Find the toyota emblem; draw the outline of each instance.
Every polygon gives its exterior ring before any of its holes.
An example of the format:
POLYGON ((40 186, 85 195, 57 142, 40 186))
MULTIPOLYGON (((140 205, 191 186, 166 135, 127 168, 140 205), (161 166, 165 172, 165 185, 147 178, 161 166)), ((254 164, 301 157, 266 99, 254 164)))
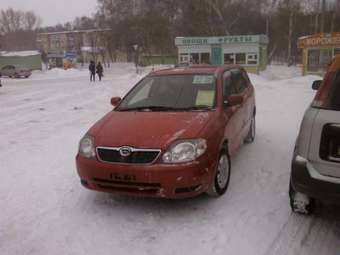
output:
POLYGON ((132 152, 132 148, 128 147, 121 147, 119 150, 119 152, 122 157, 126 157, 130 156, 132 152))

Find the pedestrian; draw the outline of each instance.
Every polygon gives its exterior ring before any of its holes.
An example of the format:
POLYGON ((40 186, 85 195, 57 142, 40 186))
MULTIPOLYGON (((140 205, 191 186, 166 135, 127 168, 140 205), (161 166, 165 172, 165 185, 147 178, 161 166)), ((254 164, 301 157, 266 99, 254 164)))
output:
POLYGON ((96 73, 98 74, 99 80, 100 82, 103 76, 103 67, 101 63, 102 62, 98 62, 97 66, 96 67, 96 73))
POLYGON ((2 87, 1 78, 1 77, 2 76, 0 72, 0 87, 2 87))
POLYGON ((95 75, 96 69, 95 62, 93 61, 91 61, 89 66, 90 76, 90 81, 96 82, 95 81, 95 75))

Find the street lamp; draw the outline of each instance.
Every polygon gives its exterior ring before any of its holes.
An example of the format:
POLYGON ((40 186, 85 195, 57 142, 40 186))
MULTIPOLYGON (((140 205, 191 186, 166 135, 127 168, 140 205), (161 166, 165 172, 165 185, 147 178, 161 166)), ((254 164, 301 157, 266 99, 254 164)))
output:
POLYGON ((133 48, 135 51, 135 62, 136 72, 138 75, 138 70, 139 54, 139 45, 137 44, 135 44, 134 43, 133 48))

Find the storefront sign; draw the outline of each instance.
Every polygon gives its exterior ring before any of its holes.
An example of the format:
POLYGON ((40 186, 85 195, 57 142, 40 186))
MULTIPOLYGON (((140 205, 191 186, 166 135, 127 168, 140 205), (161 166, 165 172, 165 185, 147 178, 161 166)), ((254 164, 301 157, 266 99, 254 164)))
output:
POLYGON ((303 37, 299 38, 298 45, 299 48, 321 47, 324 46, 331 46, 340 45, 340 33, 334 33, 332 34, 320 34, 303 37))
POLYGON ((175 41, 176 46, 185 45, 202 45, 221 44, 229 44, 250 43, 262 43, 260 42, 267 43, 269 39, 265 36, 261 35, 241 35, 239 36, 234 36, 212 37, 177 37, 175 41))

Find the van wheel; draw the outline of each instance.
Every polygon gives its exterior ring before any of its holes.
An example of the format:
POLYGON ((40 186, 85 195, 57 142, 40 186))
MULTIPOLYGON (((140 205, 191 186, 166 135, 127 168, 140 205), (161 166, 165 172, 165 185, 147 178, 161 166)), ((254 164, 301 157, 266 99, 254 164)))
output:
POLYGON ((216 197, 222 196, 226 191, 229 185, 231 170, 230 157, 227 151, 223 150, 220 154, 218 162, 215 176, 207 192, 208 195, 216 197))
POLYGON ((253 143, 255 139, 256 133, 256 122, 255 115, 254 115, 251 120, 251 123, 250 128, 246 137, 244 141, 244 143, 253 143))
POLYGON ((290 184, 289 190, 290 204, 291 208, 294 213, 296 213, 305 215, 309 215, 313 213, 315 209, 315 200, 302 193, 298 192, 296 192, 293 188, 291 182, 290 184))

